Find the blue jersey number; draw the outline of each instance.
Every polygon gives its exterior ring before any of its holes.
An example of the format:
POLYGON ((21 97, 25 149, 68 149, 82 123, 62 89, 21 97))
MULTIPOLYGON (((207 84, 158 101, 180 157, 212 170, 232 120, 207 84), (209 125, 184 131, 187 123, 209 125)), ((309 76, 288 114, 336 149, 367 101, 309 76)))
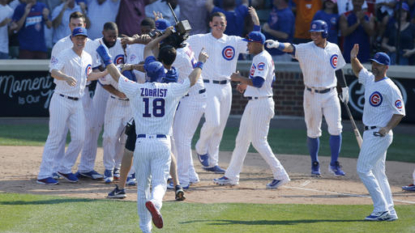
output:
POLYGON ((143 117, 152 117, 152 115, 155 117, 163 117, 165 114, 165 100, 161 98, 156 98, 152 100, 152 114, 150 114, 150 99, 148 98, 143 98, 144 103, 145 107, 145 110, 143 114, 143 117))

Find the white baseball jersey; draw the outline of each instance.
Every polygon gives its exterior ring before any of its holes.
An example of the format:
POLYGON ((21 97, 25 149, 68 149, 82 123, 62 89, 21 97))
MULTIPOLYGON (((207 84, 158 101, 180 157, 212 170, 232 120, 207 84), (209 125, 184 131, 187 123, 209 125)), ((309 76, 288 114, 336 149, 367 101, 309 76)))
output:
POLYGON ((405 105, 400 91, 396 85, 394 84, 392 80, 386 77, 382 80, 375 82, 374 75, 370 72, 363 68, 359 74, 359 82, 365 86, 365 100, 363 115, 363 121, 364 125, 368 126, 372 126, 385 127, 388 123, 394 114, 405 115, 405 105))
POLYGON ((273 96, 272 85, 275 78, 274 63, 269 53, 265 49, 264 51, 256 55, 253 59, 249 75, 249 78, 252 79, 255 77, 261 77, 265 80, 261 88, 256 87, 248 85, 243 96, 248 97, 262 97, 273 96))
POLYGON ((318 47, 313 41, 307 43, 296 45, 294 45, 295 49, 295 57, 299 62, 304 78, 304 83, 307 87, 314 88, 328 88, 337 86, 337 79, 335 75, 335 71, 344 67, 346 63, 338 46, 335 44, 328 42, 325 48, 318 47))
POLYGON ((83 51, 81 57, 77 55, 74 51, 71 47, 61 52, 54 60, 51 64, 50 71, 54 69, 59 70, 69 76, 74 77, 77 81, 76 86, 70 86, 67 82, 63 80, 59 80, 55 79, 56 86, 55 93, 62 94, 73 97, 77 97, 79 98, 83 96, 86 83, 87 76, 92 72, 92 59, 90 55, 85 51, 83 51))
POLYGON ((243 41, 241 37, 235 36, 229 36, 224 33, 221 39, 217 39, 210 33, 206 34, 202 34, 190 36, 187 40, 191 47, 193 51, 197 54, 204 48, 206 53, 210 55, 209 59, 205 62, 202 74, 205 79, 214 80, 230 80, 230 75, 235 72, 238 58, 240 53, 247 53, 247 42, 243 41))
MULTIPOLYGON (((130 44, 132 45, 127 45, 126 50, 126 57, 127 55, 126 62, 128 64, 137 64, 144 60, 143 56, 144 54, 144 49, 145 45, 143 44, 130 44)), ((145 73, 135 70, 133 70, 134 75, 136 76, 137 82, 142 83, 146 82, 145 77, 145 73)))

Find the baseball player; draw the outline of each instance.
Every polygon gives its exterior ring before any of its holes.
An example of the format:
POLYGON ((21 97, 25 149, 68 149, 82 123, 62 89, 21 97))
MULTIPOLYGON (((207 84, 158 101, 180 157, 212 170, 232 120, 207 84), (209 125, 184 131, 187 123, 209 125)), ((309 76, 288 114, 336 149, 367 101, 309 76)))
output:
POLYGON ((138 204, 138 212, 140 220, 140 227, 143 232, 151 232, 152 225, 151 224, 150 217, 157 228, 163 228, 163 221, 160 211, 162 204, 162 199, 165 193, 167 177, 169 172, 170 158, 170 139, 174 114, 180 98, 186 94, 191 86, 195 84, 201 73, 202 67, 208 56, 203 51, 199 56, 199 62, 187 81, 182 84, 171 83, 167 84, 158 83, 165 75, 165 69, 161 63, 157 61, 154 56, 151 56, 151 49, 161 41, 171 34, 171 28, 169 28, 165 34, 146 45, 144 53, 145 61, 145 69, 150 81, 143 84, 132 82, 122 76, 116 67, 111 63, 112 61, 105 47, 101 45, 97 50, 107 66, 108 71, 115 80, 119 82, 119 87, 131 101, 136 127, 137 137, 134 164, 137 176, 138 184, 138 196, 137 200, 138 204), (151 195, 150 194, 150 181, 152 186, 151 195))
POLYGON ((328 31, 328 26, 323 20, 314 20, 311 25, 311 42, 295 45, 288 43, 281 43, 277 41, 267 40, 267 48, 276 48, 288 53, 292 53, 299 62, 303 74, 305 87, 303 104, 307 129, 307 143, 312 162, 311 171, 311 176, 320 176, 320 166, 318 158, 318 154, 320 142, 319 138, 322 134, 321 129, 322 118, 324 117, 328 126, 328 131, 330 135, 331 161, 328 167, 329 172, 337 176, 345 176, 345 172, 342 170, 338 159, 341 147, 342 138, 341 109, 336 89, 336 85, 340 86, 342 91, 340 97, 343 102, 347 103, 349 98, 348 88, 341 68, 346 64, 341 52, 337 45, 327 41, 328 31))
POLYGON ((290 181, 290 178, 278 159, 274 155, 267 141, 270 121, 274 115, 274 104, 272 86, 273 81, 275 80, 274 63, 270 54, 264 49, 265 37, 261 32, 254 31, 249 34, 248 39, 246 39, 249 53, 254 55, 251 67, 249 78, 242 77, 238 72, 231 74, 231 80, 240 82, 236 89, 249 99, 241 119, 240 128, 236 140, 235 148, 232 154, 231 161, 223 177, 214 179, 214 183, 221 185, 237 185, 239 182, 239 175, 242 169, 243 163, 251 143, 269 165, 273 173, 274 178, 273 181, 267 184, 266 188, 271 189, 275 189, 290 181))
POLYGON ((50 71, 52 76, 55 80, 56 85, 54 93, 52 97, 49 109, 50 114, 49 133, 44 149, 39 173, 37 183, 44 184, 58 184, 58 181, 52 178, 53 166, 56 158, 60 152, 59 147, 65 133, 64 129, 68 126, 71 133, 71 141, 58 169, 58 174, 70 182, 77 182, 78 178, 71 171, 82 148, 85 137, 85 122, 84 109, 81 101, 86 87, 87 78, 97 78, 104 75, 101 73, 92 73, 92 57, 88 53, 84 51, 87 41, 87 32, 85 28, 81 27, 75 27, 72 33, 71 39, 73 43, 71 48, 62 51, 51 63, 50 71))
POLYGON ((377 52, 372 60, 372 73, 364 68, 357 57, 359 50, 359 45, 355 44, 350 54, 352 67, 354 74, 358 77, 358 81, 365 87, 365 101, 362 120, 365 126, 365 130, 363 134, 363 141, 357 163, 357 172, 360 178, 367 189, 373 201, 374 209, 372 213, 364 219, 368 221, 393 221, 398 219, 394 206, 393 199, 390 187, 385 171, 386 153, 393 140, 393 134, 392 129, 399 124, 401 120, 405 115, 405 105, 400 91, 393 81, 385 75, 390 64, 390 59, 388 55, 382 52, 377 52))
MULTIPOLYGON (((92 158, 92 163, 86 163, 88 157, 83 153, 81 157, 81 161, 78 169, 84 177, 89 177, 93 179, 101 179, 104 177, 94 170, 94 165, 95 157, 92 158)), ((50 64, 50 67, 52 67, 60 53, 64 50, 72 47, 73 46, 70 34, 68 36, 61 39, 56 43, 52 49, 50 64)), ((89 88, 90 82, 88 81, 84 92, 86 93, 82 98, 82 102, 84 110, 85 117, 87 125, 89 125, 94 121, 90 121, 92 113, 94 112, 91 106, 92 100, 89 93, 89 88)), ((59 178, 57 171, 62 159, 65 152, 65 147, 68 128, 65 128, 60 142, 59 143, 59 154, 55 157, 54 168, 54 178, 57 179, 59 178)), ((95 51, 98 45, 93 41, 88 38, 86 43, 85 50, 87 52, 91 55, 93 60, 92 67, 92 71, 99 72, 98 68, 101 64, 100 65, 100 60, 95 51)), ((78 12, 74 12, 70 15, 69 26, 72 32, 75 27, 86 27, 85 17, 82 13, 78 12)), ((87 136, 84 145, 88 146, 93 143, 90 139, 88 130, 87 128, 85 132, 87 136)), ((58 82, 56 79, 54 82, 58 82)))
POLYGON ((402 187, 403 190, 410 191, 415 191, 415 171, 414 169, 413 176, 413 183, 409 185, 405 186, 402 187))
MULTIPOLYGON (((190 36, 187 41, 194 51, 200 51, 203 46, 208 54, 215 55, 206 63, 206 67, 203 72, 203 76, 205 85, 207 98, 205 114, 205 122, 202 127, 199 139, 196 144, 196 150, 199 160, 203 166, 204 170, 222 174, 226 171, 218 166, 219 146, 228 117, 230 113, 232 98, 232 92, 230 82, 230 76, 236 69, 237 61, 239 54, 247 52, 247 42, 240 37, 236 36, 229 36, 224 33, 227 24, 225 15, 220 12, 216 12, 211 15, 209 24, 211 28, 211 33, 190 36)), ((260 31, 259 19, 254 8, 250 7, 249 11, 254 24, 254 31, 260 31)))

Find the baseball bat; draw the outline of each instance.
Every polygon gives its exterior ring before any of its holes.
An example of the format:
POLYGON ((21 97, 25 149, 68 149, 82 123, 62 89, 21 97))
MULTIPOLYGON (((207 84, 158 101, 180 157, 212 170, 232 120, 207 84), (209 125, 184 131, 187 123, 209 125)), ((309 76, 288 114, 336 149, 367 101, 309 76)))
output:
POLYGON ((349 117, 352 124, 353 129, 358 145, 360 149, 363 141, 363 140, 361 136, 357 126, 352 115, 347 103, 345 103, 342 101, 341 101, 344 105, 348 114, 349 117))

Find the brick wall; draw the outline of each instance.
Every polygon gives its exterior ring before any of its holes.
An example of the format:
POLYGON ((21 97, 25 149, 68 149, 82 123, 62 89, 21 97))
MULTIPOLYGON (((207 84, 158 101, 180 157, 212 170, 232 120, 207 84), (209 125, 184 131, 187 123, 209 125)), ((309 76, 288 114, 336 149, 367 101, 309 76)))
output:
MULTIPOLYGON (((274 96, 275 106, 275 115, 284 116, 303 116, 303 93, 304 87, 302 74, 295 72, 276 72, 276 80, 273 85, 274 96)), ((233 96, 231 114, 240 115, 242 114, 246 104, 248 100, 241 94, 235 89, 236 83, 232 83, 233 92, 233 96)), ((245 77, 249 76, 247 72, 240 72, 245 77)))

